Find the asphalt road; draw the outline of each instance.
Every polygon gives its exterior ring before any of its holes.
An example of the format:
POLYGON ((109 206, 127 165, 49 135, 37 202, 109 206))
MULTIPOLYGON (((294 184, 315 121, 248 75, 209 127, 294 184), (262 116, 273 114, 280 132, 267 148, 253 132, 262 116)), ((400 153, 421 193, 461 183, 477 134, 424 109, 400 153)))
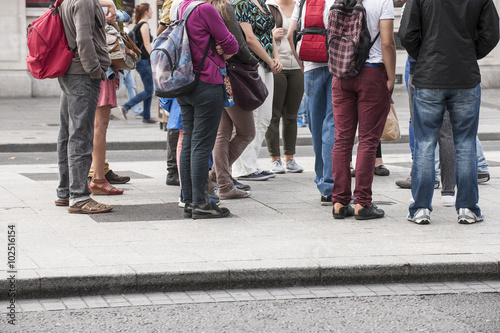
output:
MULTIPOLYGON (((176 305, 152 306, 35 312, 17 314, 19 332, 264 332, 455 332, 500 332, 500 293, 477 293, 469 294, 375 297, 333 298, 295 300, 184 304, 176 305)), ((3 322, 0 326, 0 331, 5 332, 9 328, 3 322)))

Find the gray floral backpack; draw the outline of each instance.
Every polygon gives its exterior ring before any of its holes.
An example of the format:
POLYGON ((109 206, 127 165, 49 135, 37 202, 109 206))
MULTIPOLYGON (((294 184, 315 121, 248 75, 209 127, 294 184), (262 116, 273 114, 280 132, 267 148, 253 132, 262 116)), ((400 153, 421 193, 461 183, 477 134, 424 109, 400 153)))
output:
POLYGON ((196 74, 194 71, 189 43, 188 31, 186 23, 194 9, 199 6, 207 3, 202 1, 195 1, 188 6, 180 20, 175 21, 171 24, 154 40, 150 56, 155 94, 160 97, 176 98, 187 95, 193 91, 197 83, 211 44, 209 42, 205 51, 199 68, 196 74))

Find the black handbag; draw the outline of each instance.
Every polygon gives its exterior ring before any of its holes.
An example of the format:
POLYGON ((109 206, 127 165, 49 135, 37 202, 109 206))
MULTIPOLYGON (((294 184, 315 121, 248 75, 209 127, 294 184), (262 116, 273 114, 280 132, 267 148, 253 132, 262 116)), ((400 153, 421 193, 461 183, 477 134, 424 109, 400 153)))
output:
POLYGON ((268 90, 258 74, 258 65, 253 65, 233 62, 226 65, 227 72, 233 92, 234 102, 242 109, 246 111, 253 111, 262 105, 268 96, 268 90))

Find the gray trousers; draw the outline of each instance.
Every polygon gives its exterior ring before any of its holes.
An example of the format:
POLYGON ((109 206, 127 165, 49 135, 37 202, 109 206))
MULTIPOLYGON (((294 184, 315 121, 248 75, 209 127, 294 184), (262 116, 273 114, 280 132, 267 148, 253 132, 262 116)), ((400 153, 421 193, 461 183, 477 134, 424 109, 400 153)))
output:
POLYGON ((91 197, 87 182, 87 178, 92 161, 94 126, 95 113, 100 92, 101 79, 92 79, 86 74, 81 75, 64 75, 58 79, 62 92, 60 106, 60 128, 57 145, 59 176, 59 185, 57 189, 57 197, 63 199, 69 198, 71 206, 80 201, 86 200, 91 197))

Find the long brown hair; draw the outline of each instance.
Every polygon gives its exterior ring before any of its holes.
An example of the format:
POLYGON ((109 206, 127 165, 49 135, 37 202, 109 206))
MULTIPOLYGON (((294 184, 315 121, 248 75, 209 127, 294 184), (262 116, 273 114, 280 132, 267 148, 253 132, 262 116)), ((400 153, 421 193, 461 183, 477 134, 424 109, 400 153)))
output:
POLYGON ((224 21, 229 21, 229 16, 226 10, 226 6, 228 3, 228 1, 226 0, 205 0, 207 3, 212 4, 219 13, 224 21))
POLYGON ((149 11, 150 7, 151 6, 147 3, 141 3, 135 7, 135 24, 136 24, 144 17, 145 13, 149 11))

